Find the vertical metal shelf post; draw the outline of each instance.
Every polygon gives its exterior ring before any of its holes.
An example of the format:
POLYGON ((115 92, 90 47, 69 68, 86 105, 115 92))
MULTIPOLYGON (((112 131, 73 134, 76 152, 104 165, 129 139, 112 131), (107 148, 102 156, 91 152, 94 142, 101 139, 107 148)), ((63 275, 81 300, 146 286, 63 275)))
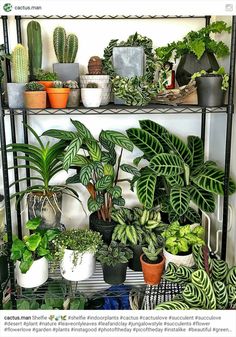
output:
POLYGON ((223 215, 222 232, 221 253, 221 257, 224 261, 226 259, 227 245, 228 214, 229 194, 230 161, 231 155, 232 124, 234 109, 234 93, 235 73, 236 51, 236 16, 233 16, 232 21, 231 47, 230 59, 229 82, 228 104, 227 109, 227 117, 226 134, 225 157, 225 165, 224 188, 224 194, 223 215))

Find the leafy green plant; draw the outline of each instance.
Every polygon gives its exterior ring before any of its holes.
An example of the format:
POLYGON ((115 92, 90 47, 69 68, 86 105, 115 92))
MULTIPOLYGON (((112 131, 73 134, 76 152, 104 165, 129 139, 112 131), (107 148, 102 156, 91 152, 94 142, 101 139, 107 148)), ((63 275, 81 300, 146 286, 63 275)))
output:
POLYGON ((44 86, 41 84, 37 82, 33 81, 28 83, 27 83, 25 87, 25 90, 28 91, 42 91, 44 90, 44 86))
POLYGON ((58 236, 54 238, 53 243, 53 252, 54 260, 60 262, 63 258, 65 249, 74 250, 73 257, 73 264, 77 266, 79 255, 87 252, 96 253, 97 249, 102 243, 102 238, 100 233, 86 229, 72 229, 61 232, 58 236))
POLYGON ((74 34, 70 34, 66 37, 66 32, 64 28, 59 26, 54 29, 53 36, 53 42, 55 53, 59 63, 74 63, 77 54, 78 48, 78 39, 76 35, 74 34))
POLYGON ((208 73, 204 70, 202 70, 199 72, 193 74, 191 78, 193 80, 194 80, 198 77, 205 76, 219 76, 219 74, 222 78, 222 84, 221 89, 225 91, 228 89, 229 83, 229 76, 226 72, 225 74, 225 69, 222 67, 220 67, 217 71, 213 71, 209 73, 208 73))
POLYGON ((40 81, 56 81, 58 79, 58 75, 55 73, 43 70, 44 69, 38 69, 35 73, 35 80, 40 81))
POLYGON ((37 217, 28 221, 25 225, 26 228, 32 232, 32 234, 24 236, 23 241, 16 237, 14 237, 11 249, 11 255, 10 257, 13 262, 20 261, 20 265, 19 266, 22 273, 26 273, 30 268, 34 261, 44 256, 48 260, 52 260, 52 255, 50 249, 50 242, 58 235, 59 231, 58 229, 40 230, 38 228, 41 222, 41 219, 37 217))
POLYGON ((202 226, 199 226, 195 227, 192 231, 190 225, 181 226, 178 221, 176 221, 168 226, 168 228, 163 232, 162 236, 164 237, 165 241, 165 247, 167 251, 174 255, 176 255, 183 252, 187 252, 191 250, 191 247, 195 244, 200 244, 204 245, 205 242, 204 242, 203 238, 204 230, 202 226))
POLYGON ((87 203, 88 208, 90 212, 97 212, 100 219, 111 221, 111 214, 113 205, 124 206, 125 201, 122 197, 122 190, 120 186, 117 186, 119 169, 122 153, 122 149, 118 160, 115 148, 116 145, 129 151, 133 151, 133 145, 129 138, 118 131, 105 130, 101 131, 97 140, 93 137, 90 131, 78 120, 70 120, 76 129, 76 131, 66 131, 54 129, 49 130, 43 133, 43 135, 60 139, 67 142, 67 146, 62 159, 63 168, 67 171, 71 166, 79 168, 79 172, 73 176, 67 179, 67 184, 71 184, 80 183, 86 187, 90 196, 87 203), (117 163, 116 172, 114 168, 117 163))
POLYGON ((152 244, 149 244, 148 247, 142 247, 143 252, 147 259, 151 262, 157 261, 158 257, 161 253, 163 249, 163 247, 156 247, 152 244))
MULTIPOLYGON (((167 129, 151 120, 142 120, 140 123, 141 128, 132 128, 127 130, 127 134, 130 140, 143 152, 143 156, 135 159, 134 162, 137 166, 142 159, 148 160, 149 165, 138 170, 130 164, 129 172, 134 176, 131 183, 132 187, 136 183, 136 192, 139 199, 145 208, 149 209, 156 205, 160 205, 162 211, 169 214, 169 218, 170 222, 178 220, 182 223, 189 222, 199 222, 200 218, 197 212, 191 207, 191 201, 201 210, 210 213, 215 211, 215 195, 224 195, 224 172, 214 161, 208 161, 204 162, 204 152, 202 140, 196 136, 188 136, 187 143, 168 131, 167 129)), ((229 194, 233 194, 236 189, 235 183, 230 177, 229 182, 229 194)), ((127 168, 120 167, 127 172, 127 168)))
POLYGON ((173 53, 175 52, 174 56, 175 60, 188 53, 192 53, 197 57, 198 61, 202 56, 205 51, 212 53, 214 53, 217 58, 226 57, 229 53, 229 48, 224 42, 220 41, 218 42, 209 35, 212 33, 217 33, 230 32, 231 28, 223 21, 216 21, 205 27, 197 31, 191 31, 181 40, 176 42, 174 41, 166 46, 160 47, 155 50, 158 61, 163 64, 171 59, 173 53))
POLYGON ((96 255, 97 258, 103 265, 114 266, 120 263, 127 263, 133 256, 133 252, 126 246, 124 244, 113 241, 112 241, 109 246, 106 244, 102 245, 99 249, 96 255))

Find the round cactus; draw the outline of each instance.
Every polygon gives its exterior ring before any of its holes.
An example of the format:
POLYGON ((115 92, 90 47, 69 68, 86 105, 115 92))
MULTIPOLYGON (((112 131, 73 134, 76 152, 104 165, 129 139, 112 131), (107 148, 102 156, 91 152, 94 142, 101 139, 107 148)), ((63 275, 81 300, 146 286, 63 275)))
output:
POLYGON ((22 44, 17 44, 12 53, 12 66, 13 72, 14 82, 19 83, 24 83, 28 82, 28 57, 26 49, 22 44))

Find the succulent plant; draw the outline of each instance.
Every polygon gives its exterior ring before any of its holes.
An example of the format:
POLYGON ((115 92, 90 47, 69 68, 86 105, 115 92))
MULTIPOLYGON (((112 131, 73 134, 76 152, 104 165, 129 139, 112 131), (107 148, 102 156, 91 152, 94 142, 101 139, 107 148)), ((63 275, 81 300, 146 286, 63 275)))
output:
POLYGON ((25 90, 28 91, 42 91, 44 90, 44 86, 41 84, 35 81, 34 81, 27 83, 25 87, 25 90))
POLYGON ((30 77, 31 79, 35 79, 35 75, 37 71, 41 68, 42 64, 42 45, 41 28, 40 24, 36 21, 33 20, 28 23, 27 28, 27 39, 28 47, 29 65, 30 77))
POLYGON ((64 82, 63 85, 65 88, 76 89, 80 88, 79 87, 78 82, 73 80, 68 80, 64 82))
POLYGON ((46 71, 42 69, 38 69, 35 74, 35 80, 40 81, 54 81, 58 80, 58 76, 57 73, 46 71))
POLYGON ((75 60, 78 49, 78 39, 76 35, 74 34, 70 34, 66 37, 66 32, 64 28, 59 26, 60 27, 56 27, 53 33, 53 43, 56 56, 59 63, 73 63, 75 60))
POLYGON ((95 83, 89 82, 91 83, 88 83, 86 87, 89 88, 98 88, 98 87, 97 83, 95 83))
POLYGON ((103 72, 102 61, 100 57, 96 56, 92 56, 89 60, 88 65, 88 71, 90 75, 101 75, 103 72))
POLYGON ((163 247, 156 247, 152 244, 148 244, 150 245, 147 247, 142 247, 143 252, 145 256, 146 256, 149 261, 153 262, 157 260, 158 259, 158 255, 162 252, 163 247))
POLYGON ((53 84, 53 88, 63 88, 63 82, 61 81, 54 81, 53 84))
POLYGON ((28 82, 28 58, 26 48, 21 44, 17 44, 12 53, 12 66, 13 70, 14 80, 16 83, 23 83, 28 82))

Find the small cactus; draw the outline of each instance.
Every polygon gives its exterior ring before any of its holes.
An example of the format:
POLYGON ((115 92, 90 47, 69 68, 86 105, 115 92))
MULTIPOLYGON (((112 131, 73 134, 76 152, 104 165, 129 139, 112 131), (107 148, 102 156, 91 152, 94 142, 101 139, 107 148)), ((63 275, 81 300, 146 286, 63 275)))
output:
POLYGON ((75 60, 77 54, 78 48, 78 39, 76 35, 74 34, 70 34, 66 37, 66 32, 64 28, 62 27, 56 27, 53 34, 53 41, 55 53, 57 57, 58 62, 61 63, 73 63, 75 60))
POLYGON ((68 80, 64 82, 63 85, 65 88, 76 89, 80 88, 79 87, 78 82, 73 80, 68 80))
POLYGON ((98 87, 97 83, 88 83, 86 87, 89 88, 98 88, 98 87))
POLYGON ((13 72, 14 82, 19 83, 24 83, 28 82, 28 57, 26 49, 22 44, 17 44, 12 53, 12 66, 13 72))
POLYGON ((34 81, 27 83, 25 87, 25 90, 28 91, 42 91, 44 90, 44 86, 41 84, 35 81, 34 81))
POLYGON ((53 88, 63 88, 63 82, 61 81, 54 81, 53 84, 53 88))

